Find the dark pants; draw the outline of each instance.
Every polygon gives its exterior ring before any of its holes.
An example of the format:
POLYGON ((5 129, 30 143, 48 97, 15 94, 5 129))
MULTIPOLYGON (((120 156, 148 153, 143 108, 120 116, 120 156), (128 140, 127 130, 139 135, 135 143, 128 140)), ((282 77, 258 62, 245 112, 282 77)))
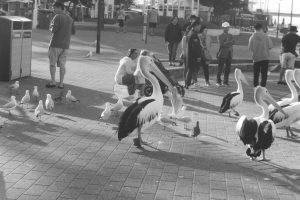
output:
POLYGON ((167 47, 168 47, 169 58, 169 62, 174 62, 176 58, 177 53, 178 43, 176 42, 170 42, 167 47))
POLYGON ((209 82, 209 66, 206 62, 204 58, 201 62, 201 65, 203 69, 205 80, 207 82, 209 82))
POLYGON ((259 75, 261 72, 261 81, 260 85, 264 87, 266 86, 267 79, 268 73, 268 68, 269 60, 264 60, 262 61, 254 62, 253 69, 254 74, 253 83, 253 84, 255 88, 258 84, 259 86, 259 75))
POLYGON ((230 71, 231 63, 232 59, 231 56, 226 57, 228 58, 219 58, 218 62, 219 62, 218 66, 217 79, 217 83, 221 84, 222 80, 221 79, 221 75, 224 69, 224 82, 222 83, 227 84, 228 84, 228 80, 230 71), (225 64, 225 69, 224 67, 225 64))
POLYGON ((194 63, 189 63, 188 65, 186 77, 185 86, 188 87, 191 85, 192 77, 193 79, 195 74, 196 74, 198 66, 198 62, 192 62, 194 63))
POLYGON ((125 75, 124 75, 122 79, 122 83, 128 87, 128 91, 129 95, 133 95, 135 91, 135 78, 133 74, 127 74, 125 75))

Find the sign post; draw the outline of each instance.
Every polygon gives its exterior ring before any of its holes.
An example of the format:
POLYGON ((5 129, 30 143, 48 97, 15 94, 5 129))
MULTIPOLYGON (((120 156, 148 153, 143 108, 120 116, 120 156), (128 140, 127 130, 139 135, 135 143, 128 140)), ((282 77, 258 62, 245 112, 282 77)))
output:
POLYGON ((148 9, 146 8, 145 1, 144 2, 144 16, 143 31, 143 35, 142 40, 146 42, 144 43, 147 44, 147 33, 148 29, 147 31, 148 27, 148 9))

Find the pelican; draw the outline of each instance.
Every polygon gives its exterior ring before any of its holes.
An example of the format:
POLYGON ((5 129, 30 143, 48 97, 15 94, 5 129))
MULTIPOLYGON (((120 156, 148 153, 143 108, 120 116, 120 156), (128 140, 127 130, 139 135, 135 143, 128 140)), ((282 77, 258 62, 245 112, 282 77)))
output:
POLYGON ((259 117, 255 117, 251 119, 247 119, 245 115, 240 118, 237 123, 236 128, 236 132, 245 145, 249 147, 247 150, 247 155, 251 157, 252 159, 258 157, 262 150, 263 156, 263 160, 266 160, 265 155, 265 150, 269 148, 273 142, 275 137, 276 129, 275 125, 274 125, 273 121, 268 119, 269 117, 268 107, 265 101, 267 101, 272 104, 285 115, 286 115, 282 109, 271 96, 266 88, 259 86, 257 86, 254 91, 254 99, 257 105, 259 105, 262 109, 262 113, 259 117))
POLYGON ((242 85, 241 81, 242 81, 246 84, 249 85, 247 80, 241 71, 241 70, 236 68, 235 71, 235 78, 238 85, 237 91, 235 92, 228 93, 223 99, 222 103, 219 110, 219 113, 224 113, 228 111, 229 111, 229 116, 231 116, 231 111, 233 111, 236 116, 239 116, 239 114, 235 109, 236 107, 242 103, 244 95, 243 92, 242 85))
POLYGON ((119 141, 126 137, 131 133, 136 130, 138 134, 138 138, 134 139, 134 143, 137 147, 141 147, 141 131, 153 125, 157 120, 162 110, 163 106, 163 96, 157 77, 167 85, 169 89, 173 88, 174 89, 172 85, 162 72, 158 68, 155 64, 153 58, 146 56, 141 56, 138 57, 137 68, 134 74, 141 73, 142 76, 149 80, 153 86, 153 92, 151 96, 147 97, 143 97, 136 100, 136 102, 131 105, 125 110, 120 119, 118 130, 118 137, 119 141))
MULTIPOLYGON (((278 105, 282 107, 290 104, 296 102, 298 102, 298 96, 297 91, 293 83, 292 84, 292 80, 294 80, 294 71, 292 70, 286 70, 285 75, 285 79, 289 88, 291 92, 291 97, 289 98, 285 98, 280 101, 277 102, 278 105)), ((268 109, 270 113, 271 112, 275 109, 273 105, 269 105, 268 109)))
MULTIPOLYGON (((295 82, 299 89, 300 87, 300 69, 294 69, 294 78, 295 82)), ((300 101, 300 96, 299 94, 297 102, 298 101, 300 101)))

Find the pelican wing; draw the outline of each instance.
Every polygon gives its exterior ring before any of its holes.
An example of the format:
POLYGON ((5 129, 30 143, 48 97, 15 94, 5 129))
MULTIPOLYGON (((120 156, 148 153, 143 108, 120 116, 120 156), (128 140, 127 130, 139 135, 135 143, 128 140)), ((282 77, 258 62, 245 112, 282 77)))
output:
POLYGON ((142 110, 150 103, 156 100, 152 99, 148 99, 139 103, 139 98, 135 103, 131 105, 125 110, 120 119, 118 130, 118 139, 120 140, 126 137, 138 127, 138 117, 142 110))
POLYGON ((234 99, 232 98, 240 94, 239 92, 232 92, 230 93, 229 93, 224 97, 221 105, 219 111, 219 113, 223 113, 227 111, 229 109, 230 109, 231 100, 234 99))
MULTIPOLYGON (((269 112, 269 119, 271 120, 276 124, 284 120, 285 118, 284 114, 279 111, 278 109, 275 109, 269 112)), ((289 104, 287 105, 281 106, 281 108, 285 108, 291 105, 289 104)))
POLYGON ((254 150, 258 150, 262 149, 264 150, 269 148, 273 142, 274 140, 274 131, 276 130, 272 125, 273 122, 271 120, 267 120, 262 122, 261 122, 258 127, 258 139, 257 143, 254 144, 253 148, 254 150))
POLYGON ((242 116, 238 121, 238 122, 236 126, 236 132, 242 141, 243 141, 244 145, 248 144, 252 144, 256 139, 255 140, 255 135, 257 131, 258 125, 256 120, 254 119, 250 119, 248 120, 246 116, 242 116))

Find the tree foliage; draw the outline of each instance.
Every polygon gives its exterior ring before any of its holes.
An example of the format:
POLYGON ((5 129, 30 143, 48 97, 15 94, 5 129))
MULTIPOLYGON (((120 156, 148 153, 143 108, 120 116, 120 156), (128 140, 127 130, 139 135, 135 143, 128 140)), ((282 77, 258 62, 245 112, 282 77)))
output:
POLYGON ((241 0, 200 0, 201 4, 208 6, 213 6, 214 8, 214 13, 217 14, 223 14, 227 11, 234 8, 240 8, 241 4, 241 0))

